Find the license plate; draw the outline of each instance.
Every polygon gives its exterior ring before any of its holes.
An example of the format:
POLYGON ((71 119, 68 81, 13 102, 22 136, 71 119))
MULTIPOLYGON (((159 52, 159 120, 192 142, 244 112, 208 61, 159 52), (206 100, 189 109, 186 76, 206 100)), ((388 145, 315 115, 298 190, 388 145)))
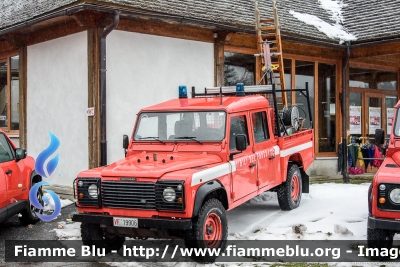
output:
POLYGON ((129 218, 113 217, 113 224, 114 226, 123 227, 138 228, 138 219, 136 218, 129 218))

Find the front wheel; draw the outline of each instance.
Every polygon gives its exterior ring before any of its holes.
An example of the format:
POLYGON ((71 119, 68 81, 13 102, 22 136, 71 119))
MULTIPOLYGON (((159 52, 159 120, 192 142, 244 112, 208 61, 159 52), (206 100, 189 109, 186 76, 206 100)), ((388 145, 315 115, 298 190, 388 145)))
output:
MULTIPOLYGON (((29 203, 29 207, 27 207, 23 212, 22 210, 21 215, 19 218, 20 221, 25 224, 33 224, 39 221, 40 220, 38 216, 37 217, 37 213, 42 214, 44 210, 40 209, 39 209, 32 205, 32 203, 29 203)), ((42 187, 39 187, 36 193, 36 197, 37 197, 39 203, 44 207, 43 194, 42 187)), ((33 183, 32 186, 34 185, 33 183)))
POLYGON ((121 237, 114 234, 105 233, 99 224, 81 223, 81 235, 83 244, 90 246, 95 244, 101 247, 101 248, 105 248, 105 253, 109 253, 113 250, 118 251, 123 245, 125 241, 125 237, 121 237))
MULTIPOLYGON (((186 233, 185 242, 185 246, 188 248, 202 249, 203 248, 212 248, 219 249, 222 251, 226 248, 228 228, 225 210, 221 202, 216 199, 209 199, 202 207, 197 217, 193 219, 193 228, 186 233)), ((204 256, 199 256, 191 255, 192 259, 198 262, 214 262, 217 257, 208 255, 204 256)))
MULTIPOLYGON (((367 235, 368 247, 371 248, 377 248, 381 252, 382 248, 389 249, 392 247, 393 243, 393 239, 394 233, 390 231, 382 229, 377 229, 367 228, 367 235)), ((371 260, 387 260, 389 256, 383 256, 373 254, 375 255, 370 255, 371 260)))
POLYGON ((279 205, 282 210, 290 210, 294 209, 298 207, 300 203, 302 194, 302 179, 300 171, 297 165, 293 164, 289 164, 286 182, 285 182, 278 187, 277 193, 279 205))

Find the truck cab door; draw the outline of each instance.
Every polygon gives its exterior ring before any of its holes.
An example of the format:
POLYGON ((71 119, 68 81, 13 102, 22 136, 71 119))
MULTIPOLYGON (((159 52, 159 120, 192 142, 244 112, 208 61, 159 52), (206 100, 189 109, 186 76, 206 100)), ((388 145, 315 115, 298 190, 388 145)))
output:
POLYGON ((248 118, 248 112, 235 114, 230 118, 229 143, 229 148, 231 153, 237 152, 235 139, 237 134, 242 134, 246 135, 248 144, 247 149, 234 156, 233 160, 237 170, 232 173, 232 190, 234 201, 240 200, 242 198, 256 191, 257 189, 256 181, 257 175, 257 167, 255 155, 252 149, 252 141, 249 135, 248 126, 249 123, 248 118))
POLYGON ((267 117, 267 112, 263 110, 251 112, 252 133, 254 142, 253 150, 256 156, 257 168, 257 181, 258 189, 262 190, 266 190, 272 187, 275 183, 276 177, 276 169, 279 167, 274 163, 279 161, 279 159, 275 160, 276 155, 274 145, 270 137, 269 125, 267 117))
MULTIPOLYGON (((6 194, 6 200, 9 204, 15 201, 22 193, 22 178, 21 174, 20 169, 15 159, 15 153, 14 149, 4 134, 0 133, 0 172, 2 173, 0 177, 4 177, 4 181, 5 183, 1 186, 5 186, 6 194)), ((2 196, 0 199, 4 199, 2 196)))

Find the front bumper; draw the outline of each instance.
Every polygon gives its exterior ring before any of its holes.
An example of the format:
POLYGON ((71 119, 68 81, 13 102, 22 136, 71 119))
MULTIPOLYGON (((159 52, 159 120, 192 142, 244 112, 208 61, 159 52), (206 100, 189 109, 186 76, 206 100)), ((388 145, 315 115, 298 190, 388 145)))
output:
MULTIPOLYGON (((175 229, 186 230, 192 228, 192 223, 191 219, 172 219, 142 218, 138 218, 138 228, 147 228, 170 229, 175 229)), ((72 220, 77 222, 97 224, 102 224, 106 225, 113 226, 113 216, 111 216, 100 214, 88 214, 74 213, 72 219, 72 220)))
POLYGON ((393 230, 400 233, 400 220, 388 219, 380 219, 370 216, 368 218, 368 228, 372 228, 373 229, 377 228, 380 229, 393 230))

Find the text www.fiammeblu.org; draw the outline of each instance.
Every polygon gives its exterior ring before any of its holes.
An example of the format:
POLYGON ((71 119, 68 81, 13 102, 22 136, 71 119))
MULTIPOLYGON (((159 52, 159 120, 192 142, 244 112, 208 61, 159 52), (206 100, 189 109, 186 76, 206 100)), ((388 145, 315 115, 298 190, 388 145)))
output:
MULTIPOLYGON (((199 257, 210 256, 219 257, 217 256, 228 257, 328 257, 334 260, 340 259, 341 255, 341 248, 317 248, 313 249, 301 247, 300 245, 296 245, 292 246, 288 245, 280 248, 246 248, 238 247, 235 245, 228 245, 224 251, 219 248, 186 248, 178 245, 172 246, 166 245, 164 249, 154 248, 139 246, 128 247, 124 245, 122 249, 123 256, 132 257, 139 257, 147 259, 157 257, 173 259, 179 257, 187 257, 194 256, 199 257), (167 251, 173 249, 172 254, 167 254, 167 251)), ((399 249, 397 248, 386 249, 368 248, 362 245, 358 245, 358 251, 348 250, 344 250, 348 254, 354 252, 357 256, 364 257, 375 256, 390 257, 390 259, 397 259, 399 255, 399 249)))

